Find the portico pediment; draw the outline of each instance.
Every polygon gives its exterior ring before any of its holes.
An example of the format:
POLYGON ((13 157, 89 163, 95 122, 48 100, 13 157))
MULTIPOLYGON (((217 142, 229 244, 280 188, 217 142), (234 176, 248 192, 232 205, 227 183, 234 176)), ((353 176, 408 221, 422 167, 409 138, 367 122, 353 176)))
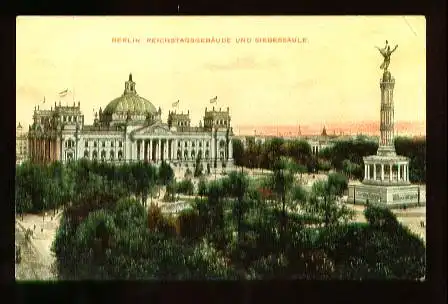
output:
POLYGON ((167 126, 159 124, 156 125, 148 126, 135 130, 131 133, 134 137, 156 135, 154 136, 161 135, 167 135, 174 134, 169 130, 168 126, 167 126))

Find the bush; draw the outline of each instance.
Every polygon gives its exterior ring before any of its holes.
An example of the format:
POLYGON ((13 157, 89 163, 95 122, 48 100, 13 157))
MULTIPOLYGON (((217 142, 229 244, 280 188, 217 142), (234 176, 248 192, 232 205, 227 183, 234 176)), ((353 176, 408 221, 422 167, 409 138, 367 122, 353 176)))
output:
POLYGON ((348 189, 348 180, 346 176, 342 174, 338 173, 332 173, 328 175, 328 186, 333 190, 335 194, 340 196, 343 195, 344 191, 348 189))
POLYGON ((198 239, 204 235, 205 231, 205 226, 196 210, 184 210, 177 216, 177 221, 179 226, 180 234, 183 238, 194 239, 198 239))
POLYGON ((364 214, 368 222, 374 227, 388 227, 393 229, 397 227, 399 224, 397 220, 395 215, 388 209, 384 207, 372 205, 370 205, 365 209, 364 214))
POLYGON ((193 182, 189 179, 187 179, 176 183, 176 188, 178 193, 181 193, 187 195, 193 195, 194 191, 194 187, 193 182))
POLYGON ((164 220, 162 212, 160 208, 160 207, 153 203, 151 203, 148 209, 148 219, 147 217, 148 224, 148 228, 152 231, 159 231, 159 230, 162 225, 164 220))

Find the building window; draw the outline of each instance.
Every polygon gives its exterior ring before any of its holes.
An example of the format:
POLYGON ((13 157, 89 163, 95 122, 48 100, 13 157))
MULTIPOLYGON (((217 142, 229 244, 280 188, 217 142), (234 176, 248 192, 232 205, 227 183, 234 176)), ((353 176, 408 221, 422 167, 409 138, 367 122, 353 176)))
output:
POLYGON ((96 150, 94 150, 92 154, 92 158, 95 160, 97 160, 98 156, 98 154, 96 150))
POLYGON ((89 152, 90 151, 86 150, 84 152, 84 157, 88 159, 89 157, 89 152))
POLYGON ((119 161, 121 161, 123 157, 123 153, 120 149, 118 152, 118 157, 119 161))
POLYGON ((121 149, 122 145, 122 141, 119 141, 119 146, 121 149))
POLYGON ((178 142, 178 147, 181 147, 181 142, 178 142))
POLYGON ((205 158, 208 159, 209 157, 209 152, 207 149, 205 152, 205 158))
POLYGON ((104 148, 106 145, 105 141, 102 142, 102 147, 104 148))
POLYGON ((193 140, 192 145, 193 149, 195 146, 195 142, 193 140))
POLYGON ((188 147, 188 143, 186 142, 185 141, 184 147, 188 147))
POLYGON ((94 147, 97 148, 97 142, 95 140, 94 144, 94 147))
POLYGON ((110 159, 113 160, 115 155, 114 151, 112 149, 110 152, 110 159))
POLYGON ((114 142, 112 140, 111 145, 111 147, 114 147, 114 142))
POLYGON ((65 116, 63 116, 63 121, 66 122, 67 121, 67 117, 65 116))
POLYGON ((86 140, 85 144, 85 148, 89 147, 88 146, 88 142, 86 140))
POLYGON ((199 146, 201 149, 202 145, 202 142, 199 142, 199 146))
POLYGON ((206 147, 209 147, 209 142, 207 140, 206 145, 206 147))
POLYGON ((101 152, 101 160, 104 161, 106 157, 106 152, 107 151, 103 150, 101 152))

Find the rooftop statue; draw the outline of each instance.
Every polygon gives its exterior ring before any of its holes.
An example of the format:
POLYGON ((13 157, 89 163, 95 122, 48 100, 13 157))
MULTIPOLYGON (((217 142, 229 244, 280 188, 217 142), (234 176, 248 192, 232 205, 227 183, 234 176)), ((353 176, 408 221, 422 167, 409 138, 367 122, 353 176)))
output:
POLYGON ((382 49, 378 47, 376 47, 384 58, 384 60, 380 67, 380 69, 382 69, 386 72, 388 68, 390 63, 390 57, 393 52, 397 49, 398 45, 395 46, 394 49, 391 50, 387 40, 386 39, 386 44, 384 48, 382 49))

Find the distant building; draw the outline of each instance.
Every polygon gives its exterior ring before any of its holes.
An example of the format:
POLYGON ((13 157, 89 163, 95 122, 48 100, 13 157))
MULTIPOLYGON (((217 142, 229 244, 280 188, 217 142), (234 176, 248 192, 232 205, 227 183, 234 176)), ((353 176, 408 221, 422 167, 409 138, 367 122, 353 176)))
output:
POLYGON ((199 155, 205 168, 219 168, 233 165, 232 141, 233 133, 230 123, 229 107, 223 111, 213 108, 209 111, 205 108, 204 123, 196 127, 190 125, 189 111, 185 113, 169 112, 167 123, 162 122, 160 106, 158 109, 148 100, 138 95, 135 89, 135 84, 130 73, 125 85, 123 94, 113 100, 105 107, 104 111, 100 108, 95 117, 93 125, 84 125, 84 116, 81 111, 79 102, 70 106, 55 105, 49 110, 34 109, 34 122, 29 131, 30 157, 33 162, 69 161, 83 158, 114 163, 142 161, 158 164, 162 161, 168 162, 175 166, 182 167, 194 166, 199 155))
POLYGON ((16 129, 16 164, 19 164, 26 160, 28 156, 28 145, 27 134, 28 133, 24 132, 23 128, 20 123, 19 123, 16 129))
POLYGON ((371 141, 378 142, 378 136, 352 135, 338 135, 334 134, 332 135, 328 135, 325 126, 320 135, 309 135, 287 136, 289 137, 281 136, 263 136, 259 135, 251 136, 235 136, 234 138, 241 140, 244 148, 247 148, 250 141, 263 144, 267 140, 279 137, 283 138, 285 141, 294 140, 302 140, 306 141, 310 145, 312 154, 317 156, 323 149, 332 147, 336 142, 360 139, 371 141))

